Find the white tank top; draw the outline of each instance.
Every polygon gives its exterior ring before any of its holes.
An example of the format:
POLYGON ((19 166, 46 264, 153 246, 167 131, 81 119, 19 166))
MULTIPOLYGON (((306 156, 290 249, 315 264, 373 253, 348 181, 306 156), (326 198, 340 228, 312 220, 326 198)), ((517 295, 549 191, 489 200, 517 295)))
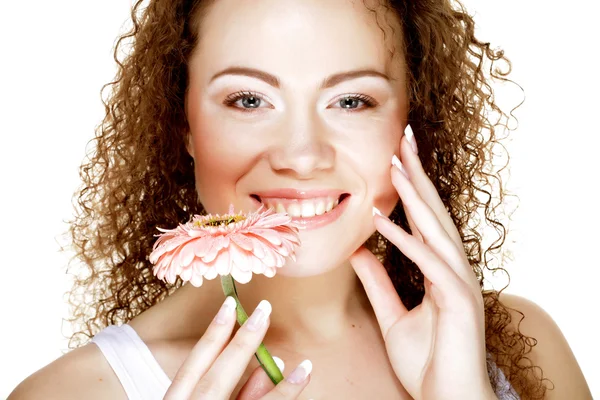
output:
POLYGON ((162 400, 170 385, 171 381, 154 357, 147 346, 131 326, 124 324, 120 326, 112 325, 107 327, 94 336, 92 340, 100 349, 117 376, 127 395, 130 400, 162 400))
MULTIPOLYGON (((117 376, 130 400, 162 400, 172 382, 160 366, 147 346, 132 327, 126 324, 120 326, 112 325, 107 327, 94 336, 92 340, 100 349, 117 376)), ((497 377, 497 389, 496 394, 500 400, 519 400, 519 397, 501 371, 488 356, 488 367, 494 371, 497 377)))

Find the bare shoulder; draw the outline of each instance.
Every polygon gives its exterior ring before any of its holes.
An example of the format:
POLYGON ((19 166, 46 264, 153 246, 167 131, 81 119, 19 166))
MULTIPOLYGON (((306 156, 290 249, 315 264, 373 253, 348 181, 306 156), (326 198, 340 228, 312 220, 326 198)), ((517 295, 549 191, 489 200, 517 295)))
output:
POLYGON ((44 399, 49 400, 61 399, 65 400, 86 398, 90 400, 101 399, 128 399, 117 377, 96 344, 90 343, 67 353, 28 377, 17 386, 9 396, 8 400, 44 399))
POLYGON ((521 321, 519 327, 521 333, 536 339, 537 344, 527 356, 532 362, 543 370, 544 374, 554 385, 554 390, 547 390, 546 399, 555 399, 575 398, 580 399, 593 399, 582 372, 568 343, 558 326, 548 313, 535 303, 523 297, 502 293, 499 300, 507 307, 512 315, 512 324, 516 325, 521 321))

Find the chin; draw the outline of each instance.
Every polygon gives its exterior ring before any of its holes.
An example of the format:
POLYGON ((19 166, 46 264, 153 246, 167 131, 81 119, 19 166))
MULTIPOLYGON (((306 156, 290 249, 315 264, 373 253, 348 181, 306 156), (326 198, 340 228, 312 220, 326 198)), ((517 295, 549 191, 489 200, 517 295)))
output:
MULTIPOLYGON (((357 225, 354 230, 345 230, 346 234, 331 234, 323 236, 317 235, 317 231, 310 231, 300 232, 300 237, 302 245, 296 250, 296 261, 287 258, 285 265, 277 270, 277 275, 292 277, 309 277, 324 274, 342 266, 346 263, 351 254, 363 244, 366 239, 373 233, 374 229, 360 229, 357 225)), ((367 226, 361 228, 369 228, 368 223, 367 226)))

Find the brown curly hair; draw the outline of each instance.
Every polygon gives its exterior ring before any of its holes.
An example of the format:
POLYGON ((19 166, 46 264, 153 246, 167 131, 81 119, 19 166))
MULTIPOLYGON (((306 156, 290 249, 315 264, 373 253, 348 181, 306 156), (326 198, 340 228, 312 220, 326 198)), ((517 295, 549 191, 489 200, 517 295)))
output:
MULTIPOLYGON (((93 149, 80 168, 82 186, 78 193, 75 218, 69 222, 75 256, 83 265, 74 276, 74 286, 67 294, 72 308, 70 321, 74 332, 69 341, 69 348, 79 347, 106 326, 126 322, 160 301, 182 285, 179 279, 173 286, 157 279, 147 258, 152 249, 157 226, 172 226, 187 221, 190 214, 204 213, 196 193, 193 161, 185 147, 189 129, 184 109, 184 101, 188 80, 188 60, 198 40, 199 25, 212 1, 174 0, 151 0, 146 8, 141 8, 142 0, 138 0, 131 11, 133 29, 118 38, 113 55, 119 67, 115 80, 103 86, 101 95, 107 87, 112 90, 104 101, 106 116, 96 130, 93 149), (121 62, 118 57, 119 50, 130 41, 132 50, 121 62)), ((507 271, 488 265, 487 252, 498 252, 504 242, 507 228, 495 217, 505 195, 499 171, 492 172, 493 148, 500 143, 495 134, 498 128, 508 129, 509 115, 498 108, 483 64, 489 61, 490 77, 506 81, 512 65, 501 50, 491 50, 490 44, 479 41, 474 34, 474 20, 460 3, 451 4, 450 0, 423 0, 403 1, 389 0, 380 5, 397 17, 402 30, 400 47, 406 60, 410 107, 408 117, 418 143, 420 159, 459 231, 469 260, 480 283, 485 301, 487 350, 523 398, 543 398, 546 389, 541 371, 526 356, 536 342, 510 327, 511 318, 508 309, 498 300, 499 292, 483 290, 483 269, 507 271), (496 229, 499 238, 482 253, 482 236, 472 224, 480 207, 484 208, 485 220, 496 229), (498 182, 499 199, 494 204, 492 179, 498 182), (505 61, 506 71, 494 66, 497 61, 505 61), (495 122, 489 119, 492 112, 499 117, 495 122)), ((376 232, 365 244, 381 258, 404 304, 410 309, 419 304, 424 296, 423 275, 414 263, 376 232)), ((411 231, 400 201, 390 218, 409 232, 411 231)), ((495 387, 494 373, 490 368, 491 380, 495 387)))

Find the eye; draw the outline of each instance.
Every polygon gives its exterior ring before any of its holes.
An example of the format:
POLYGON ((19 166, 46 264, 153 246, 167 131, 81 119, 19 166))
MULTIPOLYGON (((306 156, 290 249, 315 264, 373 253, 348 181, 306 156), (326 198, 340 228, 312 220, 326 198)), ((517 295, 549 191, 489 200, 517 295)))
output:
POLYGON ((348 112, 357 112, 355 110, 359 110, 372 108, 376 106, 377 102, 370 96, 365 95, 356 93, 357 94, 349 94, 344 96, 335 102, 340 105, 342 109, 346 110, 348 112), (362 102, 365 106, 361 108, 357 108, 357 105, 362 102))
POLYGON ((264 102, 266 102, 262 96, 255 92, 249 91, 241 91, 229 95, 224 101, 224 104, 229 107, 232 107, 238 109, 243 112, 247 112, 251 113, 256 111, 260 106, 264 102), (241 103, 242 107, 234 106, 238 101, 242 100, 241 103))
MULTIPOLYGON (((235 108, 243 112, 252 113, 259 109, 261 104, 265 101, 263 96, 255 92, 249 91, 240 91, 227 96, 223 103, 227 106, 235 108), (234 105, 241 100, 241 107, 234 105)), ((360 110, 372 108, 377 106, 377 102, 370 96, 362 94, 356 93, 354 94, 348 94, 336 100, 333 104, 339 104, 341 108, 348 112, 357 112, 354 110, 360 110), (358 106, 361 102, 365 105, 359 108, 358 106)))

